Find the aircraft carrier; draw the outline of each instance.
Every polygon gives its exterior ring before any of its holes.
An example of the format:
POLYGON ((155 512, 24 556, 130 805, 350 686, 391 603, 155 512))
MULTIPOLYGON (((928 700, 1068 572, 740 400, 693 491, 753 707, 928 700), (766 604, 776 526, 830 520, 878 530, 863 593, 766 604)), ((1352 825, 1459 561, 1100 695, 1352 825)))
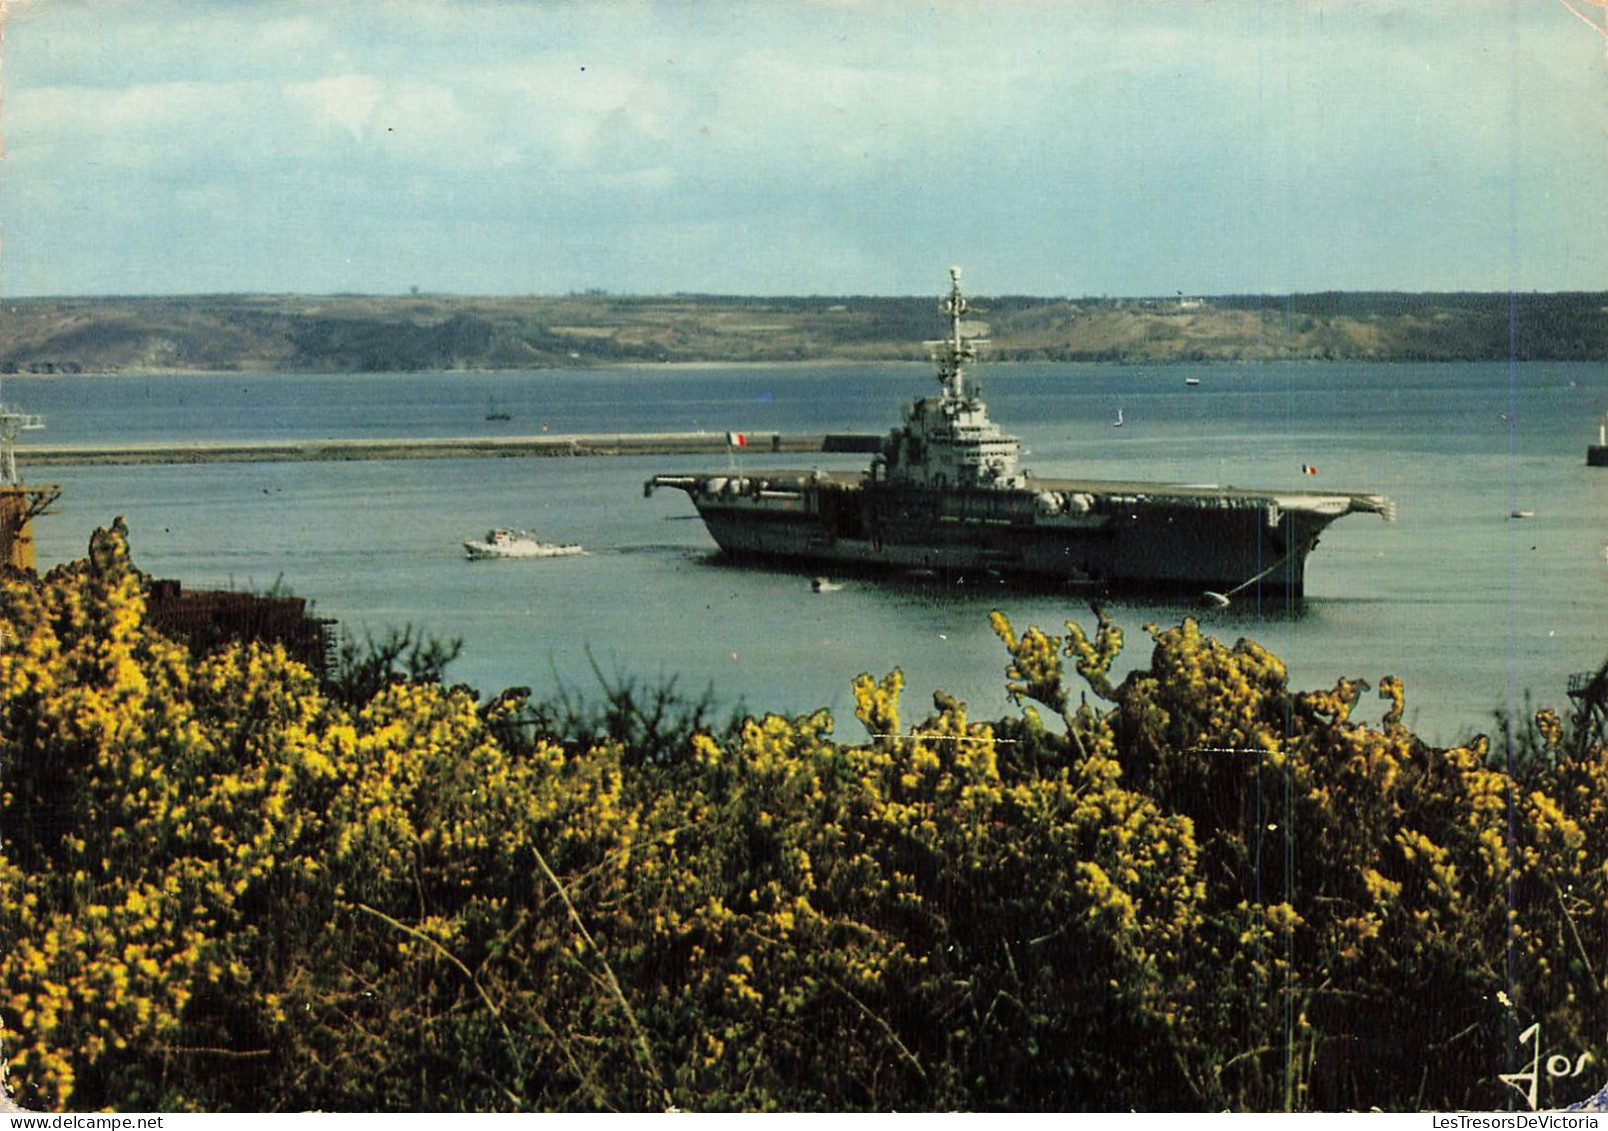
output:
POLYGON ((1221 603, 1246 590, 1302 597, 1306 560, 1331 522, 1352 513, 1394 517, 1394 504, 1382 495, 1301 491, 1270 491, 1154 482, 1040 478, 1017 468, 1021 442, 989 419, 985 404, 966 386, 966 368, 986 342, 967 333, 959 267, 951 269, 951 290, 939 307, 948 319, 948 336, 929 345, 938 368, 939 395, 915 400, 863 473, 814 470, 727 471, 656 475, 645 483, 645 495, 662 486, 686 492, 719 548, 731 555, 787 568, 839 568, 926 571, 951 579, 995 578, 1106 589, 1192 592, 1221 603))

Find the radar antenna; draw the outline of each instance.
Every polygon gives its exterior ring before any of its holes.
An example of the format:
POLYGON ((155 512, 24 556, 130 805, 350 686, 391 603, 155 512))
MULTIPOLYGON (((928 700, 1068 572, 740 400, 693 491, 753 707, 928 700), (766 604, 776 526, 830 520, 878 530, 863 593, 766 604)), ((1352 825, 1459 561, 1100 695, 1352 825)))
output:
POLYGON ((939 367, 937 378, 946 397, 965 399, 964 376, 964 365, 976 359, 979 347, 989 344, 985 338, 965 336, 961 318, 970 309, 963 295, 960 283, 961 269, 958 265, 950 268, 952 284, 950 293, 940 304, 940 310, 948 316, 950 321, 950 333, 946 339, 926 343, 939 367))

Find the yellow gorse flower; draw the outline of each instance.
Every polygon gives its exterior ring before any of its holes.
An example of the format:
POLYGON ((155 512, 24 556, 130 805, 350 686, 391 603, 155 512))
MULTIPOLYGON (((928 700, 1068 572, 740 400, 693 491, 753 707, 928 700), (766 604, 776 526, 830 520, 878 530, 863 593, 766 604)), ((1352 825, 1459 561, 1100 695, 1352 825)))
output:
POLYGON ((1280 660, 1254 642, 1219 643, 1192 620, 1150 631, 1149 663, 1114 682, 1124 634, 1108 616, 1053 636, 993 614, 1015 713, 985 722, 941 692, 924 713, 907 706, 900 671, 851 683, 862 739, 838 738, 830 712, 755 716, 721 732, 702 723, 662 750, 611 734, 564 732, 512 691, 482 703, 470 689, 397 679, 358 704, 338 701, 279 648, 234 644, 197 659, 145 625, 143 588, 119 525, 97 535, 87 561, 0 583, 0 617, 20 642, 0 652, 0 1051, 29 1106, 637 1109, 699 1106, 756 1109, 1152 1105, 1164 1070, 1169 1104, 1216 1108, 1490 1105, 1479 1063, 1501 1064, 1510 1018, 1534 1019, 1552 1047, 1596 1055, 1608 932, 1608 758, 1574 758, 1564 723, 1542 712, 1531 765, 1496 765, 1488 741, 1432 750, 1403 727, 1401 681, 1380 679, 1386 704, 1370 708, 1361 678, 1294 692, 1280 660), (1430 1084, 1379 1036, 1405 1025, 1399 1002, 1428 984, 1439 994, 1417 1046, 1458 1050, 1430 1084))

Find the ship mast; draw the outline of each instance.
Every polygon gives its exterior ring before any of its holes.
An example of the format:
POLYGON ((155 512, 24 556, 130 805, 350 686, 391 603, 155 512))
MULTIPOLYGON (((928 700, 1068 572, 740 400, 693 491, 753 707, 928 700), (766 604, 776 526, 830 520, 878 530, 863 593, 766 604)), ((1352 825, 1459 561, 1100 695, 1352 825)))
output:
POLYGON ((940 304, 940 310, 948 316, 950 321, 950 333, 946 339, 926 342, 933 359, 939 366, 937 377, 945 398, 965 399, 964 376, 964 364, 976 359, 979 346, 988 344, 985 339, 965 337, 963 330, 962 317, 969 309, 960 286, 961 269, 958 265, 950 268, 952 284, 950 293, 940 304))

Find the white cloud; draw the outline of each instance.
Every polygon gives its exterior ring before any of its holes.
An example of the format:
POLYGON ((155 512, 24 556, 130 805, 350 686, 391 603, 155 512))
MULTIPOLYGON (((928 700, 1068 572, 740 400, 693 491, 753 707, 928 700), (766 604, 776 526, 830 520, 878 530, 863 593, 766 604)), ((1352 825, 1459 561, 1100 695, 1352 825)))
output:
POLYGON ((80 178, 93 169, 152 170, 185 168, 198 161, 214 160, 221 148, 229 148, 232 136, 247 138, 265 92, 251 84, 209 84, 180 81, 115 89, 78 87, 35 90, 7 100, 4 125, 15 176, 43 175, 48 183, 51 169, 74 168, 80 178))
POLYGON ((354 139, 362 140, 368 129, 375 110, 384 95, 384 84, 370 75, 347 74, 317 81, 291 84, 285 87, 285 94, 290 102, 309 111, 316 119, 335 124, 349 133, 354 139))

